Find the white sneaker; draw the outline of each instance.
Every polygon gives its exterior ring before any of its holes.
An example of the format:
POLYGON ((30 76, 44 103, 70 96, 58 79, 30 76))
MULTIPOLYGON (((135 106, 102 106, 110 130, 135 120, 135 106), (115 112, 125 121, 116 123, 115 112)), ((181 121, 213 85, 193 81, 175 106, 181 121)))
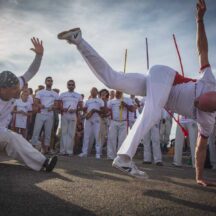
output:
POLYGON ((96 154, 96 158, 95 156, 96 159, 101 159, 101 158, 100 154, 96 154))
POLYGON ((112 164, 112 166, 126 173, 131 176, 141 179, 143 179, 144 180, 149 178, 149 177, 146 173, 146 172, 139 170, 133 161, 132 161, 125 163, 123 163, 118 157, 116 158, 115 158, 112 164))
POLYGON ((82 36, 80 28, 76 28, 66 31, 64 31, 62 32, 57 35, 58 39, 63 40, 65 40, 69 42, 70 43, 78 45, 80 42, 82 38, 82 36))
POLYGON ((87 154, 85 153, 80 153, 78 156, 82 158, 83 157, 87 157, 87 154))

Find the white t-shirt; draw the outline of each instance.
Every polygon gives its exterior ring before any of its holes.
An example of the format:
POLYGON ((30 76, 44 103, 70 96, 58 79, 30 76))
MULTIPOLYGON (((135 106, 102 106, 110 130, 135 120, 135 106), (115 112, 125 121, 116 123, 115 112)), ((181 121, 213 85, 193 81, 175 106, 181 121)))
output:
MULTIPOLYGON (((120 121, 120 105, 122 100, 120 99, 113 99, 108 102, 108 106, 107 106, 110 110, 111 108, 112 114, 112 119, 116 121, 120 121)), ((122 120, 125 121, 127 120, 127 109, 124 107, 122 111, 122 120)), ((132 102, 133 101, 129 98, 123 98, 123 102, 124 102, 128 105, 133 105, 132 102)))
POLYGON ((33 102, 33 98, 32 95, 29 95, 28 97, 28 101, 32 106, 33 102))
MULTIPOLYGON (((2 101, 4 100, 0 99, 0 129, 5 128, 7 128, 10 122, 12 117, 11 112, 13 111, 15 104, 15 100, 17 99, 12 98, 12 99, 8 101, 2 101)), ((21 88, 23 88, 24 84, 23 80, 21 79, 23 78, 19 78, 20 89, 21 88)))
MULTIPOLYGON (((82 101, 82 98, 80 94, 75 92, 71 92, 67 91, 68 92, 64 92, 60 94, 59 99, 63 104, 63 108, 68 109, 68 110, 71 109, 77 109, 78 102, 82 101)), ((69 119, 74 120, 76 119, 76 112, 72 113, 64 112, 63 115, 64 116, 69 119)))
MULTIPOLYGON (((137 117, 136 110, 133 112, 128 111, 128 120, 133 122, 134 121, 135 121, 137 117)), ((131 99, 131 103, 134 107, 136 104, 135 99, 128 98, 130 101, 131 99)))
POLYGON ((208 137, 213 129, 216 115, 216 112, 211 113, 209 112, 205 112, 201 111, 195 107, 194 106, 194 102, 196 98, 203 94, 207 92, 214 91, 216 91, 216 81, 210 67, 203 69, 202 77, 196 82, 190 82, 182 84, 177 85, 172 87, 166 107, 173 112, 177 112, 177 113, 192 119, 196 120, 198 124, 199 132, 203 135, 208 137))
POLYGON ((58 100, 58 95, 55 91, 51 90, 48 90, 44 89, 42 90, 41 90, 37 92, 35 97, 36 99, 40 99, 41 104, 44 105, 45 108, 43 109, 41 109, 41 113, 46 114, 53 114, 53 112, 48 112, 48 109, 52 106, 53 106, 55 100, 58 100))
MULTIPOLYGON (((104 101, 102 99, 98 98, 92 98, 88 99, 85 103, 85 107, 87 108, 87 113, 91 111, 92 109, 96 109, 96 110, 100 111, 100 108, 103 107, 104 107, 104 101)), ((91 118, 95 118, 96 116, 96 118, 100 117, 98 113, 94 113, 91 118)))
MULTIPOLYGON (((28 113, 30 111, 32 111, 32 105, 29 101, 23 102, 22 99, 17 99, 15 102, 15 106, 17 107, 17 111, 25 111, 23 112, 28 113)), ((27 124, 27 116, 22 114, 17 113, 16 115, 15 122, 15 127, 22 128, 26 128, 27 124)))

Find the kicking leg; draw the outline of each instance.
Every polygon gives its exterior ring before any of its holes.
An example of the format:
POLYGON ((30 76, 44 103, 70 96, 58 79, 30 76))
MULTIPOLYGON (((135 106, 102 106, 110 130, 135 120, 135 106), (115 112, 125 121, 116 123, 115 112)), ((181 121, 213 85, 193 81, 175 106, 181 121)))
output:
POLYGON ((69 41, 67 42, 72 43, 76 45, 79 51, 85 60, 92 71, 100 81, 104 83, 109 88, 121 91, 125 93, 136 95, 145 96, 146 92, 146 77, 144 74, 138 73, 128 73, 126 74, 119 72, 114 71, 109 65, 91 46, 82 38, 80 29, 73 29, 68 31, 60 33, 58 36, 59 39, 63 39, 69 41))

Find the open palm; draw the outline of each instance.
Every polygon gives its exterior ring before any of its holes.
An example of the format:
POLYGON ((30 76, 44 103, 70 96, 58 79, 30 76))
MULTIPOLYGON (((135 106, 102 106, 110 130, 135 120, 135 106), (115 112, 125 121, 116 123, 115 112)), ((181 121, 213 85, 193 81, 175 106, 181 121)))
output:
POLYGON ((32 39, 31 37, 31 41, 34 47, 34 48, 29 49, 31 50, 37 54, 42 55, 43 55, 44 50, 43 45, 43 44, 42 40, 40 40, 37 38, 33 37, 32 39))

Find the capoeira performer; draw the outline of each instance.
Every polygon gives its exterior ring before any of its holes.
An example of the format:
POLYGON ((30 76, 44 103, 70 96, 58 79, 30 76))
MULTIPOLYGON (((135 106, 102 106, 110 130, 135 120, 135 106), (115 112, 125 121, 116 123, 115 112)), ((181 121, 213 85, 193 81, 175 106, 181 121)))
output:
POLYGON ((116 91, 115 96, 116 98, 109 101, 107 106, 110 111, 111 115, 111 120, 109 128, 108 136, 107 153, 107 158, 109 159, 113 159, 117 156, 117 152, 120 148, 127 135, 128 127, 128 111, 133 111, 133 106, 131 98, 123 97, 123 93, 119 91, 116 91), (122 108, 122 118, 121 120, 120 114, 122 108))
POLYGON ((100 143, 102 147, 103 150, 103 147, 107 146, 108 130, 109 130, 110 120, 110 113, 107 109, 107 105, 109 101, 109 91, 107 89, 103 89, 99 91, 99 96, 104 102, 104 108, 106 111, 100 115, 101 117, 100 135, 100 143))
POLYGON ((168 110, 195 119, 199 126, 199 135, 196 148, 196 179, 197 183, 205 186, 210 183, 203 178, 203 170, 206 153, 207 138, 213 129, 216 112, 216 80, 212 73, 208 58, 208 48, 203 19, 206 9, 204 0, 199 0, 197 4, 197 44, 202 74, 202 78, 197 81, 182 76, 170 67, 159 65, 154 66, 149 70, 147 76, 140 73, 118 73, 111 68, 104 59, 100 57, 96 51, 82 38, 80 29, 78 28, 62 32, 57 37, 76 45, 81 54, 95 75, 108 87, 112 89, 116 89, 123 92, 140 96, 146 96, 146 103, 145 107, 127 136, 117 154, 118 155, 113 162, 113 166, 133 176, 144 179, 148 177, 146 173, 138 169, 132 161, 132 159, 142 138, 161 117, 161 112, 164 107, 168 110))
POLYGON ((91 90, 91 98, 87 100, 84 107, 84 111, 86 111, 86 117, 84 125, 84 136, 82 149, 82 153, 79 154, 80 157, 87 157, 88 153, 91 143, 91 136, 93 133, 93 137, 95 141, 96 156, 96 160, 101 158, 102 149, 100 141, 100 131, 101 119, 100 115, 104 105, 103 99, 97 98, 98 92, 97 88, 93 87, 91 90))
MULTIPOLYGON (((197 125, 195 120, 186 118, 187 117, 181 116, 179 121, 182 127, 184 127, 188 132, 188 140, 190 145, 190 149, 192 161, 192 166, 195 167, 195 148, 198 131, 197 125)), ((183 166, 182 165, 182 155, 183 147, 185 139, 184 135, 180 127, 177 124, 176 132, 174 157, 173 160, 173 165, 179 167, 183 166)))
POLYGON ((14 108, 16 98, 19 98, 21 90, 25 82, 28 82, 38 71, 41 63, 43 52, 43 48, 42 41, 39 41, 39 39, 32 38, 31 40, 34 46, 31 50, 36 53, 35 59, 23 76, 19 77, 19 78, 10 71, 4 71, 0 73, 0 150, 6 151, 7 155, 23 163, 27 166, 36 171, 38 171, 44 168, 47 171, 52 171, 55 166, 57 161, 56 155, 48 159, 44 156, 38 151, 25 139, 20 135, 7 129, 9 123, 11 119, 11 113, 14 108))
POLYGON ((60 94, 59 99, 60 107, 62 115, 61 118, 61 130, 62 132, 60 144, 60 153, 61 155, 65 155, 72 156, 74 153, 73 148, 74 150, 75 139, 75 135, 77 123, 77 112, 81 110, 82 108, 82 98, 80 94, 74 91, 75 87, 75 81, 70 79, 67 83, 67 85, 68 91, 60 94))
POLYGON ((51 154, 54 150, 50 148, 51 134, 53 125, 54 117, 54 110, 58 108, 58 101, 59 95, 53 90, 52 89, 53 81, 52 77, 46 77, 45 79, 46 89, 43 89, 37 92, 34 101, 35 105, 39 108, 39 112, 36 115, 36 116, 33 133, 32 137, 31 142, 33 146, 39 148, 38 141, 41 130, 44 124, 45 137, 44 142, 44 146, 42 143, 42 153, 47 154, 50 150, 51 154))

